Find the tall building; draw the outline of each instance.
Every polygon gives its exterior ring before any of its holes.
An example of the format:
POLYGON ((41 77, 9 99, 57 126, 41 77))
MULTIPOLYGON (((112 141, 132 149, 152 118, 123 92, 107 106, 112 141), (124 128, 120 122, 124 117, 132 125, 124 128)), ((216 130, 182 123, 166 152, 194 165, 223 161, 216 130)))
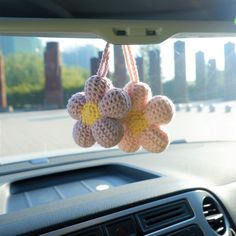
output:
POLYGON ((206 86, 205 69, 205 62, 204 53, 200 51, 195 54, 196 66, 196 92, 197 100, 205 100, 206 98, 206 86))
POLYGON ((218 87, 217 83, 218 79, 218 75, 216 65, 216 60, 214 59, 210 59, 208 62, 207 68, 208 70, 207 75, 208 73, 207 90, 207 98, 210 99, 214 99, 218 97, 218 87))
POLYGON ((160 54, 160 50, 156 49, 149 51, 149 76, 151 87, 153 94, 154 95, 158 95, 163 93, 163 90, 161 78, 161 63, 160 54))
POLYGON ((102 53, 104 52, 100 51, 99 50, 98 57, 92 57, 90 60, 90 74, 91 76, 96 74, 98 70, 102 57, 102 53))
POLYGON ((50 106, 52 106, 56 108, 63 107, 64 105, 64 101, 62 84, 61 79, 61 57, 59 48, 59 44, 56 42, 51 42, 47 43, 46 48, 44 54, 44 59, 45 81, 45 105, 50 106))
POLYGON ((236 60, 235 47, 234 43, 228 42, 230 43, 225 44, 224 47, 225 66, 224 77, 224 98, 227 100, 235 99, 236 97, 236 60))
POLYGON ((188 101, 188 94, 186 78, 186 71, 185 52, 185 42, 182 41, 178 41, 174 43, 174 59, 175 69, 174 88, 174 95, 175 97, 174 102, 179 103, 184 103, 188 101))

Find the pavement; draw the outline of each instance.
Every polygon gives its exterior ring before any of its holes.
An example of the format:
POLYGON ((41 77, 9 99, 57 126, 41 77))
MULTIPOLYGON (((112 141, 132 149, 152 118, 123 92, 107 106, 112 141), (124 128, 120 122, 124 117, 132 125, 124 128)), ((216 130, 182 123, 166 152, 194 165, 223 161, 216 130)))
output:
MULTIPOLYGON (((50 111, 26 112, 0 113, 0 164, 4 162, 21 160, 30 155, 35 156, 53 152, 86 151, 98 148, 98 146, 95 146, 89 149, 82 149, 75 144, 72 138, 72 128, 75 121, 67 115, 66 110, 52 110, 50 111)), ((171 136, 171 141, 175 140, 184 139, 189 142, 193 141, 208 140, 236 140, 236 102, 230 104, 232 107, 232 111, 228 113, 225 113, 224 108, 226 104, 224 103, 216 104, 216 112, 209 112, 208 107, 204 107, 202 112, 198 112, 196 108, 192 108, 190 112, 186 112, 184 108, 178 112, 177 111, 173 122, 165 127, 171 136)))

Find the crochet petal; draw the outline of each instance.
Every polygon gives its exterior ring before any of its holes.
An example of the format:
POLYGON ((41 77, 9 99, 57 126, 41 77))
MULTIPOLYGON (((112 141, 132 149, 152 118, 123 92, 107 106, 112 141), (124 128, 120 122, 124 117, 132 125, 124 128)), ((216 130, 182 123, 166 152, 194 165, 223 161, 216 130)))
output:
POLYGON ((119 146, 119 147, 122 151, 129 152, 134 152, 138 150, 140 148, 139 137, 138 135, 133 135, 131 131, 127 129, 125 129, 125 132, 123 137, 121 141, 118 146, 119 146))
POLYGON ((81 115, 81 111, 83 107, 86 102, 85 96, 84 92, 80 92, 75 94, 68 100, 67 108, 68 112, 73 119, 79 120, 81 115))
POLYGON ((91 129, 89 126, 84 124, 83 124, 80 120, 76 122, 73 128, 73 136, 74 140, 79 146, 84 147, 88 147, 92 146, 95 142, 94 138, 93 137, 91 129))
POLYGON ((123 135, 124 131, 121 123, 117 120, 110 118, 103 118, 101 119, 93 125, 92 130, 93 135, 98 144, 106 148, 112 147, 118 144, 120 141, 123 135))
POLYGON ((131 107, 131 101, 128 95, 128 93, 121 89, 117 88, 113 88, 106 93, 102 99, 99 104, 99 109, 101 114, 106 117, 121 119, 126 116, 129 111, 131 107))
POLYGON ((152 94, 150 87, 146 84, 141 82, 136 83, 130 82, 124 88, 125 91, 127 92, 131 99, 132 106, 132 110, 143 110, 145 107, 149 99, 151 98, 152 94))
POLYGON ((104 77, 99 77, 96 75, 95 75, 91 77, 86 81, 84 90, 85 92, 86 100, 89 101, 96 103, 97 103, 100 101, 107 91, 113 87, 112 83, 108 78, 104 77))
POLYGON ((160 125, 169 123, 173 117, 175 109, 174 110, 174 105, 170 99, 169 99, 165 96, 154 96, 148 103, 145 109, 145 115, 148 120, 149 123, 152 124, 156 124, 160 125))
POLYGON ((140 142, 144 149, 148 151, 157 153, 161 152, 165 150, 169 143, 169 138, 167 134, 157 126, 155 125, 153 125, 151 126, 141 134, 140 138, 140 142))

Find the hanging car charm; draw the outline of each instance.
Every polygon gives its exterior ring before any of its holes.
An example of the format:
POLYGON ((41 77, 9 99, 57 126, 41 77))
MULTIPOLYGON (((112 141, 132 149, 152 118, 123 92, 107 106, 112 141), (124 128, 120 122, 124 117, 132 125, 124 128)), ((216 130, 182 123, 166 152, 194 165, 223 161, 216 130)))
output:
POLYGON ((75 142, 82 147, 90 147, 96 142, 106 148, 113 147, 119 143, 123 136, 124 132, 120 119, 124 118, 128 113, 131 106, 131 102, 127 92, 118 88, 114 88, 111 81, 106 76, 108 72, 109 52, 109 45, 107 42, 99 68, 96 75, 93 76, 88 79, 85 84, 84 92, 80 92, 73 95, 68 102, 67 109, 72 118, 76 119, 77 121, 74 126, 73 131, 73 137, 75 142))
POLYGON ((82 147, 89 147, 96 143, 106 148, 112 147, 118 144, 119 148, 126 152, 136 152, 141 146, 148 151, 157 153, 165 150, 169 143, 169 135, 163 130, 162 125, 169 123, 172 119, 175 111, 173 102, 165 96, 160 95, 152 97, 152 93, 150 87, 145 83, 139 82, 138 74, 135 62, 130 47, 126 45, 122 46, 127 68, 130 76, 130 82, 122 89, 114 88, 111 81, 107 78, 109 57, 109 45, 107 42, 97 74, 89 78, 85 83, 84 92, 79 92, 75 94, 69 99, 67 107, 68 113, 77 121, 74 126, 73 131, 73 137, 75 142, 82 147))
POLYGON ((135 62, 129 45, 122 46, 127 68, 130 76, 130 82, 123 88, 130 96, 132 105, 131 109, 126 118, 123 119, 124 135, 119 145, 120 149, 126 152, 134 152, 138 150, 141 146, 148 151, 157 153, 165 150, 169 143, 169 139, 168 134, 160 127, 163 125, 169 123, 172 119, 175 111, 173 102, 165 96, 156 96, 152 97, 152 93, 150 87, 145 83, 139 82, 139 78, 135 62))

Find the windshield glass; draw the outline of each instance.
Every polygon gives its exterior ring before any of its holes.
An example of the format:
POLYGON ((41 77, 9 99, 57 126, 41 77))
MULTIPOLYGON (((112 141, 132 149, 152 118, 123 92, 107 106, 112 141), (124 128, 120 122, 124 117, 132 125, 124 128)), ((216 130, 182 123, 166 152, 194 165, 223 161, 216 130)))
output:
MULTIPOLYGON (((2 36, 0 40, 0 49, 1 53, 0 62, 0 164, 22 160, 57 153, 86 152, 101 148, 97 145, 87 149, 81 148, 74 143, 72 136, 72 128, 75 122, 68 114, 65 108, 68 100, 72 94, 83 90, 84 83, 88 77, 96 73, 106 42, 100 39, 77 39, 24 37, 2 36)), ((176 108, 176 114, 171 124, 167 125, 166 129, 170 133, 171 141, 184 140, 188 142, 197 141, 228 140, 236 140, 236 101, 236 57, 235 48, 236 38, 217 37, 219 38, 171 38, 160 44, 152 45, 133 45, 132 49, 136 59, 140 80, 149 84, 152 89, 153 95, 162 94, 172 99, 176 108)), ((109 77, 116 87, 123 87, 129 80, 125 67, 121 46, 117 45, 111 48, 109 72, 109 77)))

